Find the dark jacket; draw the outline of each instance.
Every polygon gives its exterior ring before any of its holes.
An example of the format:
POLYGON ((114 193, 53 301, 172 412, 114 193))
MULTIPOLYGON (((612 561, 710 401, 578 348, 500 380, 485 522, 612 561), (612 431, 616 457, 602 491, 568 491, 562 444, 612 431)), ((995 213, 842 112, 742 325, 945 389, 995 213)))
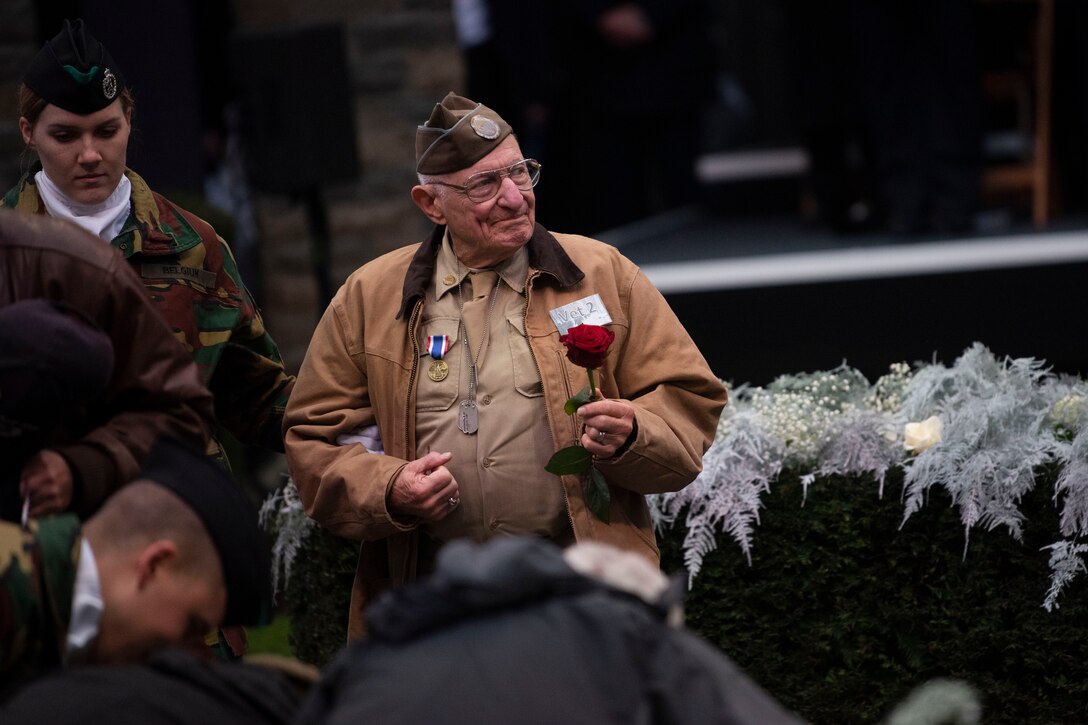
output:
POLYGON ((196 367, 149 302, 144 287, 117 252, 74 225, 44 216, 28 216, 0 209, 0 307, 31 297, 62 301, 81 312, 109 336, 115 356, 114 373, 105 393, 87 407, 83 416, 50 433, 42 444, 60 453, 71 467, 75 480, 72 510, 84 517, 93 512, 111 491, 135 477, 139 464, 157 438, 167 436, 205 446, 214 420, 211 395, 198 379, 196 367))
POLYGON ((24 687, 0 708, 0 723, 36 723, 56 725, 287 725, 298 706, 299 696, 275 670, 238 663, 202 662, 185 652, 168 650, 155 654, 146 663, 126 666, 99 666, 72 668, 38 680, 24 687))
POLYGON ((368 610, 369 638, 348 648, 330 666, 301 709, 295 723, 431 723, 623 723, 706 723, 775 725, 800 722, 771 699, 722 654, 692 634, 666 625, 663 609, 573 571, 555 546, 531 538, 502 538, 478 546, 463 540, 450 543, 440 553, 435 575, 385 594, 368 610))

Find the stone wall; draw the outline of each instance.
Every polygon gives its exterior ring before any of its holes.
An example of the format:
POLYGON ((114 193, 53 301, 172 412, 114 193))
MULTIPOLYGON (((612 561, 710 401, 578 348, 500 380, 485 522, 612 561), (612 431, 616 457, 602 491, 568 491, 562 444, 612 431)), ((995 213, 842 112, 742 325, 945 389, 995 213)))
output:
MULTIPOLYGON (((241 28, 285 27, 295 23, 338 21, 344 27, 349 76, 353 85, 358 152, 362 172, 357 182, 326 187, 324 197, 329 213, 331 244, 330 272, 334 291, 352 270, 383 252, 421 239, 430 228, 409 198, 409 191, 414 182, 414 131, 442 94, 462 87, 462 66, 455 40, 449 0, 369 0, 365 3, 342 0, 310 0, 304 3, 281 0, 241 0, 235 4, 241 28)), ((291 370, 297 370, 321 311, 310 265, 310 246, 307 217, 303 205, 289 198, 263 195, 259 199, 264 279, 263 312, 291 370)))
POLYGON ((23 145, 18 126, 16 110, 16 91, 19 80, 25 68, 37 50, 36 23, 33 0, 2 0, 0 29, 0 176, 1 194, 17 180, 20 172, 20 164, 24 163, 22 153, 23 145))

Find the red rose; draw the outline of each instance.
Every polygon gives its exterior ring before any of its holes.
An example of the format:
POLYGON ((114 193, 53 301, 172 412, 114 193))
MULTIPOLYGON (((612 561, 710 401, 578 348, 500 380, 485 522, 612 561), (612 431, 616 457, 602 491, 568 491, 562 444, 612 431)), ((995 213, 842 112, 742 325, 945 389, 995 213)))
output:
POLYGON ((560 336, 560 340, 567 348, 567 357, 574 364, 589 369, 595 369, 602 366, 612 343, 615 338, 615 333, 599 325, 581 324, 570 328, 566 334, 560 336))

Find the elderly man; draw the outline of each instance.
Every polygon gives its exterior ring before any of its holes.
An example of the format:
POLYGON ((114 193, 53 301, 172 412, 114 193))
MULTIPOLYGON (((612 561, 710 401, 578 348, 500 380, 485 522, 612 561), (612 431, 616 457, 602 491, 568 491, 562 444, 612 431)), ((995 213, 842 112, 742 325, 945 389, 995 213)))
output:
POLYGON ((658 552, 644 494, 680 489, 698 474, 727 394, 662 297, 632 263, 609 246, 587 238, 551 233, 535 223, 534 187, 540 175, 540 164, 524 157, 509 125, 490 108, 450 93, 415 134, 419 184, 412 189, 412 200, 436 226, 428 241, 389 253, 359 268, 340 289, 316 329, 284 420, 288 463, 309 514, 333 533, 362 541, 348 635, 362 636, 362 610, 377 592, 431 571, 438 546, 457 537, 481 541, 500 535, 534 535, 561 545, 596 539, 658 560, 658 552), (560 336, 579 323, 606 326, 616 337, 599 372, 601 398, 580 406, 575 417, 564 412, 565 402, 585 385, 586 371, 567 360, 560 336), (556 451, 578 443, 588 451, 609 489, 608 513, 601 518, 590 511, 583 476, 547 474, 544 467, 556 451), (376 424, 384 451, 376 455, 356 442, 376 424))
POLYGON ((199 645, 210 628, 220 625, 266 624, 271 614, 271 579, 267 544, 257 524, 257 513, 241 489, 202 450, 167 440, 159 442, 151 451, 138 479, 116 491, 83 526, 72 514, 30 520, 24 525, 0 522, 0 679, 5 689, 62 665, 134 663, 159 649, 173 645, 199 645))

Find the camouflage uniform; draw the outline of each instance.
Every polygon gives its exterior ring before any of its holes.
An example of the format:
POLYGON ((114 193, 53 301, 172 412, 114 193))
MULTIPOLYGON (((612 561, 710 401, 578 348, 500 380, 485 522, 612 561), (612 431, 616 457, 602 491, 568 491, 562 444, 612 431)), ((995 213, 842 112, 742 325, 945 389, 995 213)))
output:
POLYGON ((78 519, 74 514, 29 521, 27 530, 14 523, 0 522, 0 680, 6 689, 18 681, 61 665, 65 647, 82 538, 78 519))
MULTIPOLYGON (((132 211, 120 234, 110 242, 119 249, 143 281, 156 308, 162 313, 177 338, 192 352, 202 381, 214 394, 216 415, 220 423, 241 441, 282 452, 281 420, 295 378, 286 373, 277 347, 265 329, 260 313, 241 279, 231 251, 210 225, 152 191, 141 177, 129 169, 125 172, 132 185, 132 211)), ((47 214, 34 182, 35 168, 5 195, 0 205, 28 213, 47 214)), ((212 441, 211 452, 221 456, 217 442, 212 441)))

